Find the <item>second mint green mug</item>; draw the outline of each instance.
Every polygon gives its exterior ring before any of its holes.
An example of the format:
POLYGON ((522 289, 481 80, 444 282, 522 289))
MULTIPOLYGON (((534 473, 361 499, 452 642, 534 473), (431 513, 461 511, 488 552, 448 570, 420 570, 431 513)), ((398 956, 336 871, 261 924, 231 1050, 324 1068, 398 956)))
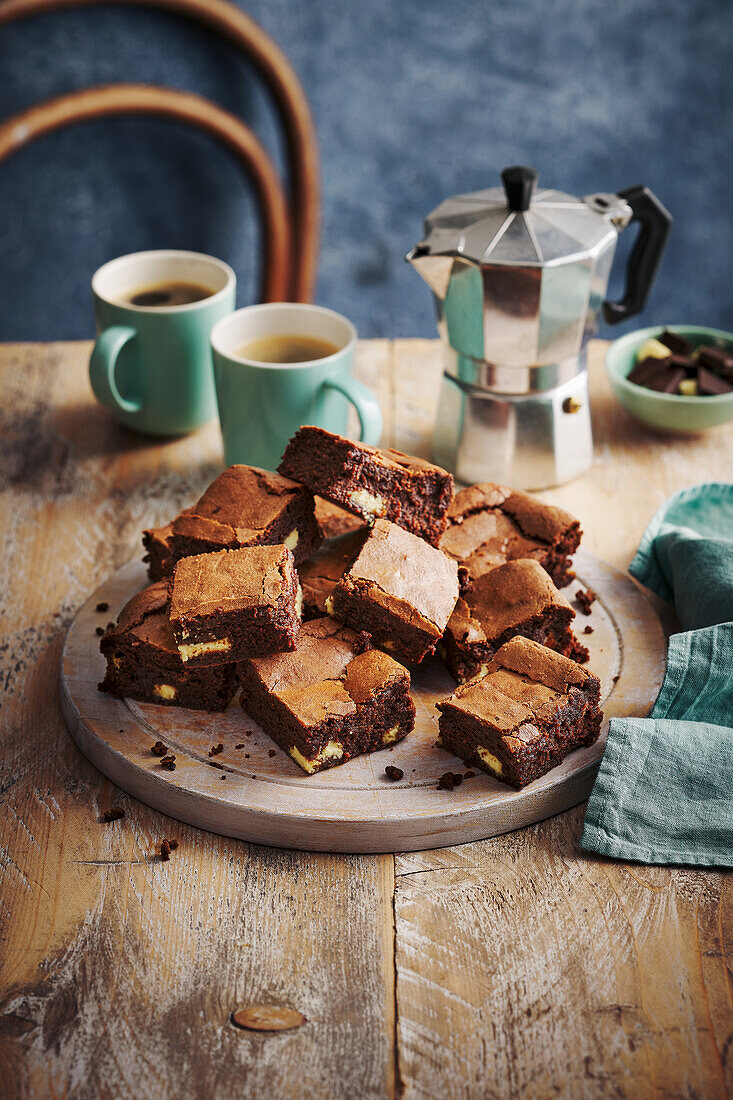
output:
POLYGON ((209 338, 212 325, 235 308, 236 276, 230 267, 221 260, 199 253, 176 250, 156 250, 122 256, 103 265, 92 278, 97 337, 89 363, 90 381, 96 397, 120 423, 146 435, 175 436, 190 432, 217 416, 209 338), (134 299, 150 300, 156 288, 183 286, 205 296, 181 304, 135 304, 134 299))
POLYGON ((360 422, 362 442, 377 446, 382 432, 382 418, 377 400, 367 388, 351 376, 357 333, 350 321, 332 310, 308 304, 274 303, 245 307, 218 322, 211 331, 216 392, 226 464, 243 463, 275 471, 289 438, 303 425, 315 425, 337 434, 346 433, 350 403, 355 408, 360 422), (289 336, 325 341, 336 349, 323 358, 294 363, 265 362, 249 357, 247 347, 268 338, 289 336))

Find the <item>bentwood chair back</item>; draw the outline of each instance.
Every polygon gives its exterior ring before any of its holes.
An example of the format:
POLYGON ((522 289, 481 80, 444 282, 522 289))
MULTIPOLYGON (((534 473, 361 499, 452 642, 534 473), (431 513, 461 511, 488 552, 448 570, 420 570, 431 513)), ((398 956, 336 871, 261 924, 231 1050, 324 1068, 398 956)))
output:
MULTIPOLYGON (((261 300, 311 301, 317 268, 319 197, 318 160, 315 132, 308 103, 299 81, 282 51, 250 17, 226 0, 114 0, 118 3, 168 10, 200 23, 239 48, 258 70, 271 92, 285 133, 290 196, 288 200, 269 155, 253 132, 232 114, 198 95, 145 84, 119 84, 102 86, 75 92, 42 102, 0 123, 0 161, 42 134, 76 123, 121 114, 150 114, 188 124, 202 130, 231 150, 246 169, 254 188, 263 225, 264 252, 260 285, 261 300)), ((32 15, 84 6, 93 7, 107 0, 1 0, 0 5, 0 27, 32 15)))

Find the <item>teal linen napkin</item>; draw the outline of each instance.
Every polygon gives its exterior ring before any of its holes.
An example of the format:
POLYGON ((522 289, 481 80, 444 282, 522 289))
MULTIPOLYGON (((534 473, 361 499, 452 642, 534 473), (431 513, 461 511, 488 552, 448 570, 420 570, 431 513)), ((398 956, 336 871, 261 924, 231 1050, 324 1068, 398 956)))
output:
POLYGON ((645 532, 629 572, 658 595, 674 604, 681 623, 688 630, 670 638, 666 676, 656 704, 648 718, 612 719, 603 760, 586 811, 581 847, 599 854, 642 862, 733 866, 733 554, 733 484, 710 483, 677 493, 657 512, 645 532))

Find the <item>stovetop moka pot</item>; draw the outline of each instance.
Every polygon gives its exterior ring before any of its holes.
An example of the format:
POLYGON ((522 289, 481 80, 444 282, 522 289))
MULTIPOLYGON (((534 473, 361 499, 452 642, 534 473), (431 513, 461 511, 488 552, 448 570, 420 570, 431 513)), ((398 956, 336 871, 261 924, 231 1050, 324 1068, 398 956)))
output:
POLYGON ((669 213, 649 190, 641 185, 616 193, 597 193, 581 199, 555 190, 536 190, 537 172, 519 165, 502 171, 503 186, 448 198, 425 219, 423 240, 405 256, 432 288, 444 353, 444 377, 433 442, 433 459, 466 483, 492 480, 517 488, 538 489, 565 482, 583 473, 592 464, 592 440, 588 398, 586 344, 597 329, 599 311, 608 323, 624 321, 644 309, 673 222, 669 213), (629 259, 624 297, 618 302, 604 300, 618 233, 635 221, 641 228, 629 259))

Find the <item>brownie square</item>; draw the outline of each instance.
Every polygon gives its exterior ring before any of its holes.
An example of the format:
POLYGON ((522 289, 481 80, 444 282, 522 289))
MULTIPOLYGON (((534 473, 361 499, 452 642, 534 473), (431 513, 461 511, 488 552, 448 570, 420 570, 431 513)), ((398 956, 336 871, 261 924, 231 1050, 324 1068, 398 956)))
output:
POLYGON ((170 621, 181 659, 190 668, 235 661, 247 657, 292 649, 296 642, 300 625, 300 589, 291 551, 281 545, 251 547, 183 558, 176 564, 171 588, 170 621))
POLYGON ((158 581, 171 576, 175 562, 172 545, 173 520, 165 526, 143 530, 142 541, 145 552, 143 560, 148 566, 148 575, 151 581, 158 581))
POLYGON ((511 638, 518 635, 532 639, 569 656, 584 651, 572 634, 571 625, 576 613, 566 598, 559 592, 546 572, 536 560, 518 559, 495 567, 471 581, 459 600, 448 624, 440 646, 441 654, 449 670, 460 683, 486 670, 487 663, 498 649, 511 638))
POLYGON ((355 562, 334 589, 326 609, 355 629, 366 631, 380 647, 394 653, 399 659, 410 662, 419 662, 432 651, 445 630, 459 595, 458 565, 455 561, 417 536, 384 519, 378 519, 372 528, 355 562))
POLYGON ((242 687, 241 704, 266 732, 303 770, 310 774, 395 743, 412 730, 416 711, 409 693, 410 673, 389 656, 371 648, 368 639, 328 617, 304 623, 294 652, 242 661, 236 669, 242 687))
POLYGON ((209 487, 197 503, 174 520, 170 544, 173 557, 177 560, 192 555, 251 546, 285 544, 292 552, 297 563, 311 555, 322 539, 316 520, 312 494, 304 487, 275 473, 244 465, 234 465, 223 472, 209 487))
POLYGON ((479 576, 490 567, 512 560, 527 558, 537 561, 548 573, 557 587, 561 588, 570 583, 573 576, 570 557, 578 547, 582 534, 578 520, 563 510, 543 503, 525 492, 516 491, 491 483, 471 486, 457 493, 448 511, 447 528, 440 542, 441 549, 461 563, 472 576, 479 576))
POLYGON ((119 698, 127 697, 163 705, 174 705, 212 711, 224 711, 238 688, 234 663, 221 664, 213 668, 187 669, 181 660, 168 617, 169 590, 166 582, 157 582, 131 598, 122 610, 115 625, 108 630, 101 640, 100 648, 107 661, 106 674, 98 689, 119 698))
POLYGON ((558 765, 568 753, 598 740, 603 715, 600 709, 600 682, 596 676, 569 659, 529 639, 516 636, 500 648, 488 664, 486 675, 468 682, 436 707, 440 711, 439 738, 443 747, 470 765, 480 768, 513 787, 521 788, 558 765))
POLYGON ((365 530, 365 525, 362 519, 338 505, 334 504, 322 497, 314 496, 316 520, 324 539, 332 539, 359 530, 365 530))
POLYGON ((280 472, 301 482, 317 493, 363 518, 370 523, 379 517, 385 518, 436 545, 445 527, 447 510, 453 495, 453 477, 433 464, 392 449, 381 449, 354 442, 316 427, 308 426, 300 429, 289 442, 279 467, 280 472))
POLYGON ((358 529, 336 537, 326 539, 312 557, 298 567, 298 572, 303 594, 303 619, 309 619, 323 616, 327 612, 326 601, 331 596, 336 585, 354 562, 360 551, 369 532, 368 528, 360 524, 358 529))

